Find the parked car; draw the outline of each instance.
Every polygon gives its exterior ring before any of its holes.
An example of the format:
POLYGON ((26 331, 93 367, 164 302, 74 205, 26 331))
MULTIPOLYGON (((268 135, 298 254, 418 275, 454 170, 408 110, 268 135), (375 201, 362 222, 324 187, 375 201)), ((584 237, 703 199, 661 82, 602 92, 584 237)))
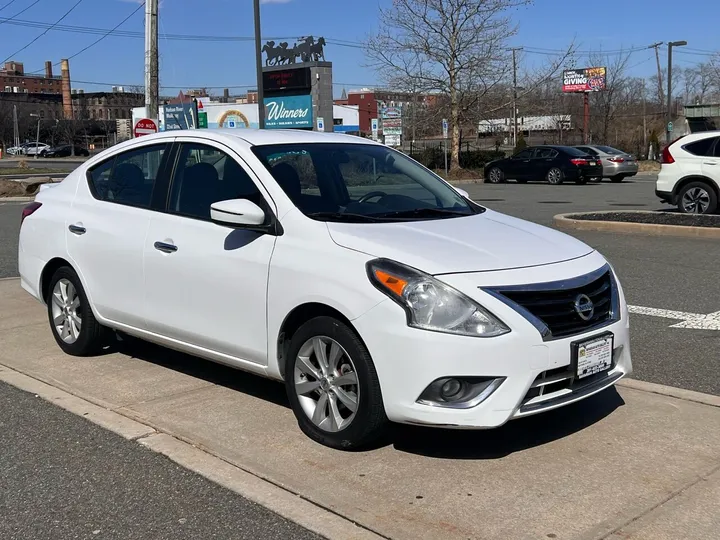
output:
POLYGON ((19 266, 22 288, 47 305, 50 328, 59 347, 70 355, 94 355, 106 342, 110 329, 284 382, 290 405, 304 434, 323 444, 344 449, 366 445, 381 434, 388 421, 457 428, 488 428, 572 403, 606 389, 631 372, 628 308, 615 272, 599 252, 566 234, 487 209, 402 153, 372 141, 344 135, 290 130, 195 130, 160 133, 123 142, 92 157, 54 187, 40 191, 23 212, 19 238, 19 266))
MULTIPOLYGON (((40 153, 41 156, 50 158, 53 157, 68 157, 73 155, 72 149, 72 145, 59 145, 61 146, 50 147, 43 149, 40 153)), ((75 156, 88 156, 90 155, 89 151, 85 148, 79 146, 75 146, 74 153, 75 156)))
POLYGON ((586 153, 569 146, 543 145, 544 146, 529 147, 510 157, 490 162, 486 165, 484 178, 490 183, 501 183, 508 179, 513 179, 519 183, 544 179, 551 184, 558 185, 566 181, 573 181, 579 184, 587 183, 589 179, 602 176, 602 166, 597 160, 586 153))
POLYGON ((6 151, 8 155, 12 155, 14 156, 18 155, 22 155, 26 142, 25 144, 21 144, 17 146, 8 147, 6 151))
POLYGON ((609 178, 612 182, 617 183, 622 182, 625 178, 635 176, 638 172, 639 166, 636 158, 632 155, 609 146, 587 145, 580 145, 574 147, 588 154, 597 159, 602 164, 603 170, 602 178, 609 178))
POLYGON ((50 146, 44 143, 38 143, 32 142, 24 144, 22 154, 30 156, 40 155, 46 149, 50 146))
POLYGON ((677 206, 682 213, 707 214, 715 213, 718 209, 718 200, 720 196, 720 131, 705 131, 684 136, 674 141, 664 149, 661 155, 661 168, 656 183, 656 195, 664 202, 677 206))

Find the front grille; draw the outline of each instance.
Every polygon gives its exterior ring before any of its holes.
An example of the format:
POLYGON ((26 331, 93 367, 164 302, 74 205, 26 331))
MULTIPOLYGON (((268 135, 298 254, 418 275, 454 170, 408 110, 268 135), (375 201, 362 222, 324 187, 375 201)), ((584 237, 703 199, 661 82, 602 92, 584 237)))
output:
POLYGON ((575 335, 603 325, 616 317, 616 294, 614 281, 610 269, 606 267, 602 272, 575 280, 518 288, 503 288, 492 291, 501 299, 505 298, 520 307, 519 311, 533 322, 539 321, 547 330, 544 336, 548 339, 555 339, 575 335), (580 295, 585 295, 592 301, 594 308, 593 314, 588 320, 584 320, 575 308, 575 303, 580 295))

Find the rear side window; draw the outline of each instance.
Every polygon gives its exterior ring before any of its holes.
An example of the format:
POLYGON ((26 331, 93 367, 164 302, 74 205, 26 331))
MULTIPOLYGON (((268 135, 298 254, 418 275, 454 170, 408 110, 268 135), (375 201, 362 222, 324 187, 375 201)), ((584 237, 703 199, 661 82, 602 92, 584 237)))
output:
POLYGON ((692 154, 698 156, 710 156, 714 143, 720 139, 716 137, 714 138, 711 137, 703 139, 684 145, 683 149, 692 154))
POLYGON ((524 150, 514 156, 515 159, 528 159, 532 158, 534 150, 530 149, 526 150, 524 150))
POLYGON ((583 151, 576 148, 570 147, 561 147, 564 152, 572 157, 586 157, 587 153, 583 151))
POLYGON ((558 153, 557 151, 551 148, 541 148, 537 150, 536 155, 537 158, 542 158, 549 159, 557 157, 558 153))
POLYGON ((89 177, 90 188, 94 197, 100 200, 143 208, 150 208, 152 193, 167 145, 163 144, 145 147, 120 154, 90 170, 89 177))
POLYGON ((598 146, 597 148, 609 155, 618 155, 623 154, 623 152, 617 149, 607 146, 598 146))

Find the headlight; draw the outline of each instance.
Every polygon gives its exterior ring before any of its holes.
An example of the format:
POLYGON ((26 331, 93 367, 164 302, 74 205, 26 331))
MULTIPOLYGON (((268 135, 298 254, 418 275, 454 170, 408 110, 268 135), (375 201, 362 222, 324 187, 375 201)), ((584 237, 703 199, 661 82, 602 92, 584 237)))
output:
POLYGON ((405 309, 409 326, 426 330, 477 337, 493 337, 508 333, 510 329, 488 311, 466 296, 435 278, 417 270, 387 259, 377 259, 367 263, 368 275, 373 285, 405 309))

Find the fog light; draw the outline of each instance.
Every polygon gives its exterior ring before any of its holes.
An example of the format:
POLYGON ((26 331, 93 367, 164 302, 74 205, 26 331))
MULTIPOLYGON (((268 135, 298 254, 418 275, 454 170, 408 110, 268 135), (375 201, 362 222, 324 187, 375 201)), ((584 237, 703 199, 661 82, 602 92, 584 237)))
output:
POLYGON ((442 385, 441 390, 441 397, 447 401, 452 401, 456 398, 459 397, 463 387, 462 382, 457 379, 449 379, 442 385))
POLYGON ((502 377, 497 378, 487 377, 443 377, 432 382, 422 393, 417 400, 418 403, 426 405, 462 409, 474 407, 489 397, 502 383, 506 379, 502 377))

